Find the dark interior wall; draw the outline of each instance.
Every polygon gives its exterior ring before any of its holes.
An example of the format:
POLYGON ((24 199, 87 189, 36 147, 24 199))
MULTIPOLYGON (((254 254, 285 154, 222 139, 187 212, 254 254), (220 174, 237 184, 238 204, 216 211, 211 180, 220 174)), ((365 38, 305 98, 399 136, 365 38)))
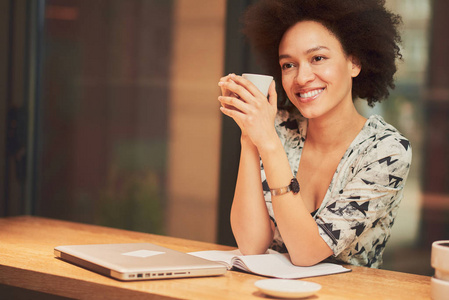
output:
POLYGON ((433 241, 447 239, 449 238, 449 71, 449 42, 447 30, 449 26, 449 20, 446 15, 449 10, 449 1, 443 0, 434 0, 430 28, 430 49, 428 67, 427 92, 424 99, 425 115, 426 119, 422 181, 423 185, 421 240, 422 247, 430 248, 433 241))
POLYGON ((5 216, 6 208, 6 187, 5 183, 6 169, 5 159, 6 153, 6 125, 7 95, 8 89, 7 85, 8 81, 8 64, 10 52, 9 41, 9 24, 10 20, 9 15, 10 5, 10 1, 0 1, 0 82, 3 84, 0 84, 0 216, 5 216))
MULTIPOLYGON (((223 117, 222 123, 220 175, 219 205, 218 244, 235 245, 235 241, 231 230, 229 217, 235 186, 237 176, 240 153, 240 130, 233 120, 227 117, 223 117)), ((225 51, 225 59, 224 74, 234 73, 236 74, 261 72, 260 66, 258 66, 251 52, 251 49, 241 32, 241 16, 245 9, 256 0, 228 0, 227 5, 227 9, 225 51)))

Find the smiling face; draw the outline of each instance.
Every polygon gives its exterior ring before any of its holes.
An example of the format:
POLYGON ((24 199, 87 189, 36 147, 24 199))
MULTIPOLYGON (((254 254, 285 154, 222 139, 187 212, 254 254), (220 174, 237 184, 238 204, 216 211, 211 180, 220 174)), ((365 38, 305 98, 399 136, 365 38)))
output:
POLYGON ((346 55, 338 39, 328 29, 318 22, 310 21, 302 21, 289 28, 284 35, 279 46, 279 62, 282 69, 282 83, 289 99, 299 110, 303 116, 310 119, 317 118, 334 114, 338 116, 353 105, 351 92, 352 86, 352 78, 357 76, 360 72, 360 67, 352 58, 346 55))

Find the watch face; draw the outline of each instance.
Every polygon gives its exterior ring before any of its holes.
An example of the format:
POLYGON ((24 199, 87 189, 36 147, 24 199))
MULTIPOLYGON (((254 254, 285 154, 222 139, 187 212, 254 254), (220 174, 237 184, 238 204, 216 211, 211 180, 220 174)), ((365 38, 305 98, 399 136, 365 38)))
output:
POLYGON ((293 178, 290 185, 291 189, 294 194, 298 193, 300 191, 300 187, 298 182, 296 178, 293 178))

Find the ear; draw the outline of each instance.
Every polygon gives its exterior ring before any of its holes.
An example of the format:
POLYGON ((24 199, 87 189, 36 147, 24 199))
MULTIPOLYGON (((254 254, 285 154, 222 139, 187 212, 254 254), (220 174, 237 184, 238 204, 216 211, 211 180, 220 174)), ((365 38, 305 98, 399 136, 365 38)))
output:
POLYGON ((353 78, 358 76, 360 74, 361 70, 361 65, 359 59, 353 56, 351 56, 349 57, 351 64, 351 75, 353 78))

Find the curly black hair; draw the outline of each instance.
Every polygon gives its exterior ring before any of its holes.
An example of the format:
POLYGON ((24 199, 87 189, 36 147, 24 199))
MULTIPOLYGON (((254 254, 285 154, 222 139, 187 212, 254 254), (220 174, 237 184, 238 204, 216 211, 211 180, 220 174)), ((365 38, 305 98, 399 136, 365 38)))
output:
MULTIPOLYGON (((399 32, 399 27, 402 23, 401 17, 385 9, 385 0, 260 0, 248 8, 242 17, 243 31, 261 61, 261 65, 266 68, 266 71, 274 76, 277 82, 281 82, 281 73, 278 50, 280 42, 285 32, 292 26, 301 21, 316 21, 323 25, 338 38, 346 55, 357 58, 361 66, 361 73, 353 79, 352 97, 366 99, 370 107, 389 96, 389 88, 394 89, 394 75, 397 69, 396 59, 402 59, 400 48, 401 38, 399 32)), ((282 88, 278 87, 279 96, 288 102, 285 92, 282 88)))

